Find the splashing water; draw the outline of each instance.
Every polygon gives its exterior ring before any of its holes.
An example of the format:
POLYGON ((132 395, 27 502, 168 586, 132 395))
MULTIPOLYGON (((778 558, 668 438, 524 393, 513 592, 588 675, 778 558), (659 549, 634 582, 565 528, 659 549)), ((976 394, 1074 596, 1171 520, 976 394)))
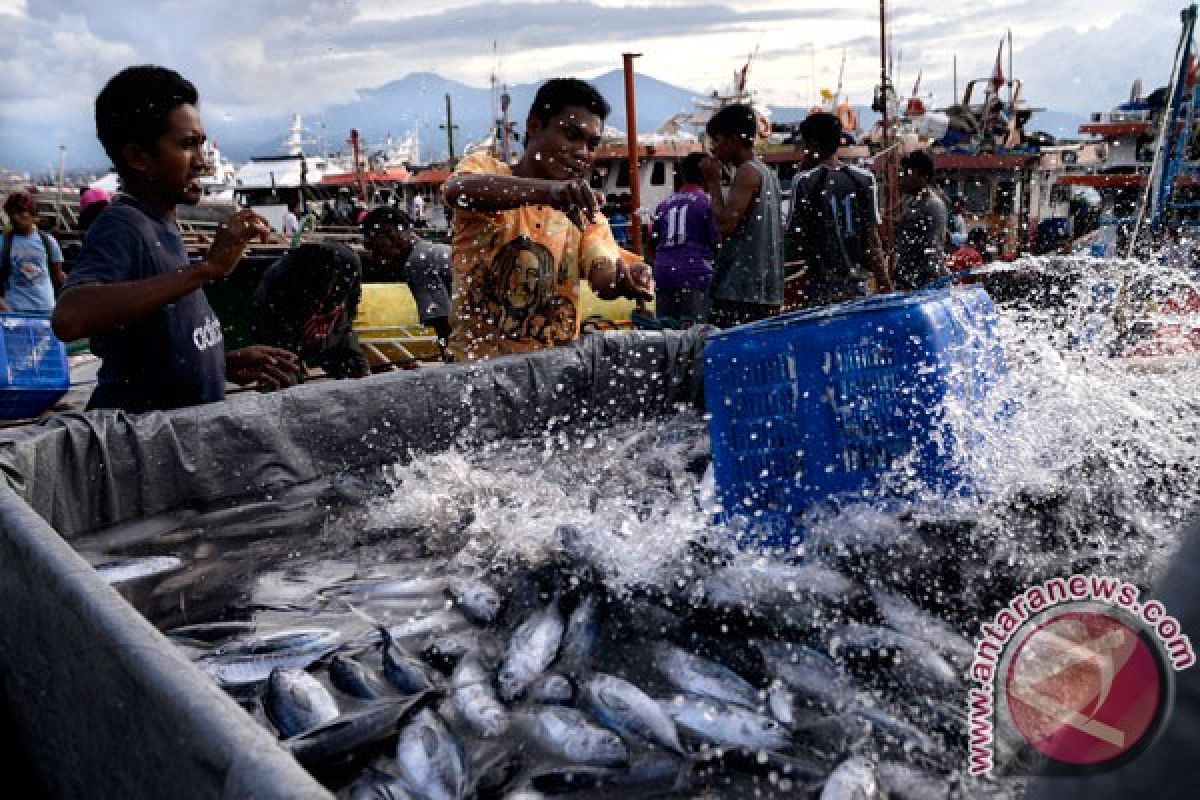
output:
MULTIPOLYGON (((1172 553, 1180 525, 1200 497, 1195 445, 1200 431, 1200 374, 1188 366, 1193 282, 1152 263, 1059 258, 1023 261, 1017 301, 1003 304, 998 321, 1008 367, 980 409, 953 404, 944 411, 971 435, 957 437, 973 491, 947 498, 923 492, 905 507, 865 504, 812 510, 803 555, 835 587, 848 578, 852 589, 824 594, 824 601, 905 598, 937 622, 940 643, 967 643, 985 617, 1034 582, 1080 570, 1102 571, 1146 586, 1159 574, 1172 553)), ((261 562, 248 605, 264 628, 326 624, 357 636, 365 627, 337 605, 317 602, 369 575, 482 576, 508 586, 567 552, 588 565, 610 593, 609 612, 625 620, 591 667, 624 675, 661 697, 664 689, 646 655, 667 634, 680 644, 717 641, 703 652, 768 687, 746 655, 762 636, 782 645, 800 638, 833 658, 844 673, 832 689, 842 710, 813 724, 811 709, 795 722, 799 736, 836 744, 843 756, 896 757, 896 751, 877 741, 881 729, 902 742, 903 759, 917 751, 942 784, 968 796, 1017 796, 1019 785, 979 787, 964 780, 965 757, 959 699, 939 703, 903 688, 911 673, 881 690, 843 637, 866 626, 837 617, 863 610, 838 607, 807 632, 778 627, 778 613, 823 600, 820 590, 790 583, 777 595, 746 583, 744 594, 775 598, 776 607, 739 606, 737 615, 686 606, 693 598, 713 595, 723 570, 763 581, 770 567, 755 553, 728 553, 728 534, 713 523, 717 506, 705 474, 710 454, 703 417, 688 411, 670 418, 621 423, 609 429, 557 430, 540 437, 415 457, 385 470, 383 491, 318 536, 289 538, 284 554, 261 562), (933 729, 947 736, 943 753, 924 743, 933 729)), ((467 625, 449 614, 439 589, 428 602, 395 596, 388 601, 410 631, 428 632, 422 621, 467 625)), ((781 779, 775 756, 760 750, 753 760, 770 773, 760 793, 806 783, 797 761, 781 779)), ((720 723, 726 705, 686 705, 677 696, 672 712, 695 727, 720 723)), ((526 596, 520 614, 573 587, 552 585, 526 596)), ((697 772, 691 788, 730 786, 719 769, 697 772)), ((894 485, 911 481, 912 464, 899 463, 885 480, 894 485)), ((510 631, 526 618, 511 610, 503 623, 510 631)), ((171 598, 183 592, 178 574, 171 576, 171 598)), ((612 796, 632 796, 618 785, 612 796)), ((831 764, 812 774, 828 776, 831 764)))

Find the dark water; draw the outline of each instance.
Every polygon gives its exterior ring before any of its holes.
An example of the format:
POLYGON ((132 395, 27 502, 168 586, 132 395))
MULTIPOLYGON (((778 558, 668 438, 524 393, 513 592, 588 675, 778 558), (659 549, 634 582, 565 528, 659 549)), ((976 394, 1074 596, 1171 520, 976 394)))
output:
MULTIPOLYGON (((991 445, 971 455, 976 495, 949 500, 923 495, 905 509, 859 506, 813 513, 799 573, 728 547, 728 534, 712 523, 716 505, 705 477, 709 459, 705 420, 691 413, 603 430, 560 431, 546 437, 418 458, 369 476, 341 476, 227 510, 176 513, 101 534, 87 543, 94 561, 168 554, 182 560, 179 569, 121 584, 121 591, 163 631, 215 621, 244 623, 175 639, 218 679, 211 651, 278 631, 321 628, 336 631, 339 653, 382 671, 374 623, 389 627, 402 651, 435 665, 434 683, 447 691, 457 646, 475 652, 494 676, 516 628, 552 603, 565 621, 579 605, 595 604, 599 632, 583 659, 558 653, 547 669, 579 686, 597 672, 620 676, 677 713, 696 686, 665 664, 664 643, 730 668, 756 692, 744 700, 747 712, 785 727, 787 744, 729 745, 680 727, 686 759, 625 733, 628 765, 574 767, 527 730, 542 705, 525 697, 504 705, 514 720, 511 735, 489 740, 471 732, 452 700, 432 694, 421 701, 436 709, 469 756, 468 781, 476 795, 501 797, 520 790, 577 796, 965 796, 1019 796, 1019 779, 980 782, 965 777, 965 668, 979 623, 1032 583, 1081 570, 1111 574, 1148 586, 1167 562, 1200 488, 1194 454, 1200 419, 1196 374, 1186 364, 1121 357, 1147 339, 1146 302, 1112 301, 1122 286, 1154 295, 1155 265, 1057 261, 1042 268, 1074 273, 1038 305, 1012 304, 1001 315, 1010 369, 995 396, 1016 410, 975 431, 991 445), (441 582, 447 575, 482 580, 504 601, 497 619, 482 625, 450 598, 441 582), (789 664, 818 666, 817 689, 777 695, 789 664)), ((344 791, 360 777, 398 775, 393 739, 315 771, 333 790, 344 791)), ((229 689, 269 729, 259 685, 229 689)), ((342 713, 371 706, 332 689, 342 713)), ((328 652, 308 669, 329 687, 328 652)), ((721 706, 711 704, 707 722, 725 725, 721 706)))

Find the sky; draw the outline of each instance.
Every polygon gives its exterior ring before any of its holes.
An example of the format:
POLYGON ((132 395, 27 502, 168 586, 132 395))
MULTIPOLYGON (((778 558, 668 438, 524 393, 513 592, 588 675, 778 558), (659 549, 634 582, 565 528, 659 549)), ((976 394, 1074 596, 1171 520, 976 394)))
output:
MULTIPOLYGON (((845 52, 844 88, 853 103, 867 105, 879 76, 878 0, 658 0, 515 0, 185 0, 0 0, 0 166, 41 171, 59 160, 58 144, 69 142, 67 166, 87 166, 104 161, 92 134, 92 101, 105 80, 127 64, 160 63, 179 70, 199 87, 204 115, 277 129, 278 119, 293 112, 312 114, 413 72, 430 71, 476 86, 486 86, 493 71, 503 81, 518 83, 562 75, 593 76, 621 66, 621 52, 639 52, 638 71, 700 92, 724 86, 752 52, 751 84, 765 103, 806 106, 822 87, 834 88, 845 52)), ((895 84, 906 95, 921 74, 921 92, 940 106, 951 101, 955 55, 960 82, 990 75, 1000 40, 1012 29, 1015 73, 1024 81, 1026 99, 1032 106, 1081 113, 1104 110, 1127 98, 1133 78, 1142 77, 1147 89, 1167 83, 1184 0, 959 0, 955 3, 895 0, 888 9, 895 84)))

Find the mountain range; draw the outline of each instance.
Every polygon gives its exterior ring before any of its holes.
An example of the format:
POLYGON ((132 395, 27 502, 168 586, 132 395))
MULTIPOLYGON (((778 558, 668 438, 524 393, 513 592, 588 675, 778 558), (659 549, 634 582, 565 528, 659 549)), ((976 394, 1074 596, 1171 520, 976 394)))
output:
MULTIPOLYGON (((360 90, 357 99, 303 119, 316 150, 323 151, 346 151, 350 129, 356 128, 369 146, 380 144, 389 133, 398 139, 415 129, 420 139, 422 161, 436 161, 447 155, 446 120, 446 94, 451 98, 456 154, 461 154, 466 143, 485 138, 491 124, 493 102, 491 89, 474 87, 428 72, 418 72, 377 88, 360 90)), ((635 80, 639 132, 653 132, 675 113, 692 110, 694 101, 705 95, 640 73, 635 80)), ((263 138, 262 131, 270 128, 269 122, 257 124, 250 130, 217 120, 209 124, 209 136, 217 141, 225 155, 238 163, 254 156, 279 154, 290 121, 281 118, 274 138, 263 138)), ((623 73, 615 69, 589 80, 613 106, 606 125, 625 131, 626 127, 623 73)), ((1061 137, 1073 136, 1083 118, 1076 114, 1048 111, 1037 113, 1030 128, 1061 137)), ((539 83, 531 83, 506 87, 511 99, 510 116, 521 130, 539 83)), ((808 112, 804 107, 770 106, 774 122, 799 121, 808 112)), ((869 127, 878 117, 868 107, 856 107, 862 126, 869 127)))

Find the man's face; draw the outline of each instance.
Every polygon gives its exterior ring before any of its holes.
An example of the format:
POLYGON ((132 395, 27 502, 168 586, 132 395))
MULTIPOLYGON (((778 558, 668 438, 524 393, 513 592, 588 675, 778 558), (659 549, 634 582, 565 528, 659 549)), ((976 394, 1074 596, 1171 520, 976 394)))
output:
POLYGON ((537 117, 531 116, 528 121, 529 145, 536 177, 552 180, 574 180, 586 177, 601 141, 603 123, 599 116, 581 107, 569 106, 543 125, 537 117))
POLYGON ((731 162, 736 151, 736 137, 725 134, 716 134, 711 138, 710 147, 710 152, 712 157, 723 163, 727 163, 731 162))
POLYGON ((10 221, 15 232, 21 235, 26 235, 32 232, 36 220, 34 212, 26 211, 16 211, 9 214, 10 221))
POLYGON ((806 140, 802 140, 802 158, 801 167, 807 169, 815 165, 820 161, 822 157, 818 148, 806 140))
POLYGON ((915 194, 923 188, 924 184, 924 179, 916 170, 910 167, 902 167, 900 171, 900 185, 903 192, 911 194, 915 194))
POLYGON ((171 111, 167 119, 167 129, 157 142, 156 153, 141 151, 136 159, 131 160, 130 166, 141 172, 166 200, 179 204, 196 205, 203 194, 199 179, 212 171, 202 151, 207 137, 198 112, 191 104, 182 104, 171 111))

